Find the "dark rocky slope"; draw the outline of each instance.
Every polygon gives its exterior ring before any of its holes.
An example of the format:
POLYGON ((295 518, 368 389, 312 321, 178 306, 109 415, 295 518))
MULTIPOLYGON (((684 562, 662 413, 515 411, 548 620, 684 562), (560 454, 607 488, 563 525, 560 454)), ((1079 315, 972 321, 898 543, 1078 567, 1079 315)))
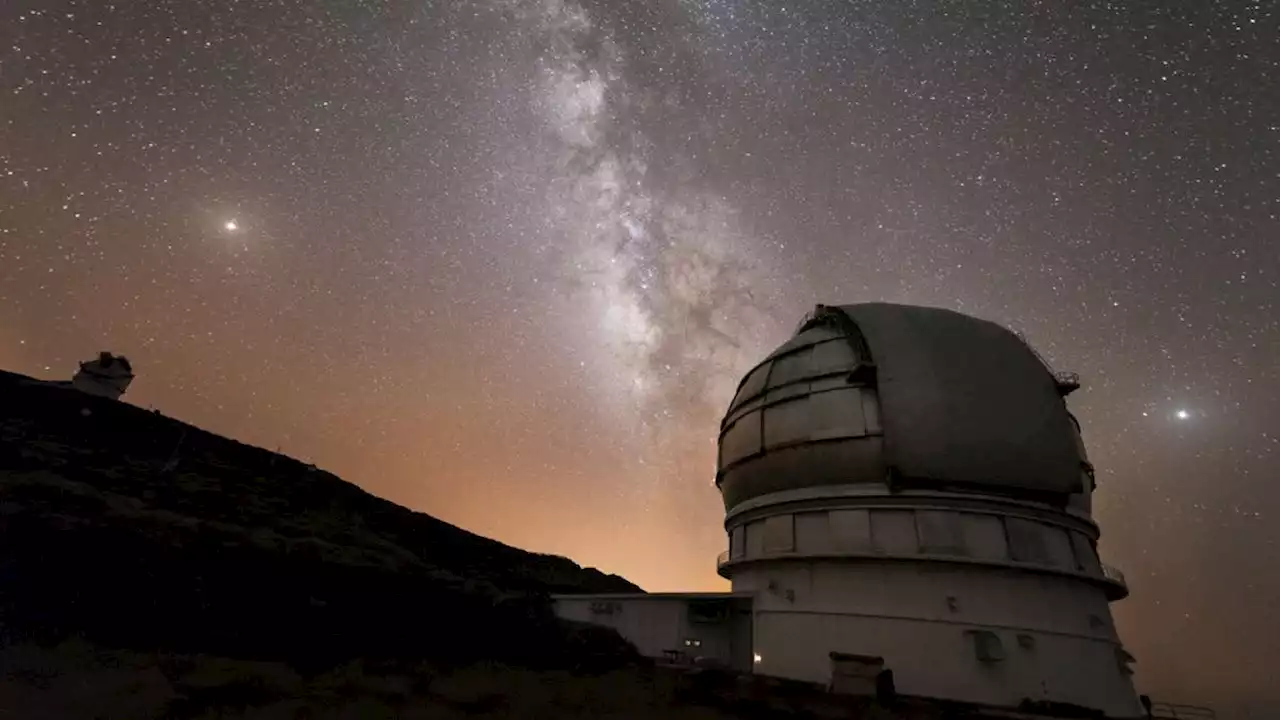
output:
POLYGON ((483 659, 554 665, 612 662, 631 654, 614 634, 561 624, 550 612, 547 593, 639 591, 623 578, 582 568, 565 558, 524 552, 373 496, 331 474, 280 455, 230 440, 132 405, 86 395, 70 388, 0 371, 0 640, 47 644, 72 635, 111 647, 201 653, 321 665, 356 658, 410 658, 455 661, 483 659))

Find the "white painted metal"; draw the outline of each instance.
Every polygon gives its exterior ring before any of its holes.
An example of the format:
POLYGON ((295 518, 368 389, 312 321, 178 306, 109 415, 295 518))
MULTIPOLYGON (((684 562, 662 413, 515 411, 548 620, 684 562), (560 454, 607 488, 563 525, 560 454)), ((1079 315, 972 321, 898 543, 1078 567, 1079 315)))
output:
POLYGON ((748 538, 740 553, 721 556, 721 572, 732 579, 733 591, 753 596, 756 672, 823 683, 830 679, 830 651, 884 657, 902 693, 1013 707, 1028 699, 1072 704, 1102 710, 1112 717, 1136 717, 1140 711, 1125 653, 1113 625, 1107 602, 1127 592, 1117 573, 1107 572, 1097 558, 1092 524, 1030 504, 990 502, 948 507, 956 498, 926 494, 832 497, 828 489, 820 498, 769 505, 732 517, 731 535, 748 538), (774 551, 763 543, 778 528, 792 528, 792 543, 773 537, 774 551), (982 659, 982 643, 997 642, 1003 657, 982 659))

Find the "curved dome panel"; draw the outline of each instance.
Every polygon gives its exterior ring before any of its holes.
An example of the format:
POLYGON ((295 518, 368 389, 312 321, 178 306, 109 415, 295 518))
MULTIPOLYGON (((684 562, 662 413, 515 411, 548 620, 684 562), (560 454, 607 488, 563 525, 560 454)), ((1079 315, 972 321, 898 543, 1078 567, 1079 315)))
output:
POLYGON ((1035 353, 1015 334, 993 323, 942 309, 877 303, 830 308, 821 306, 793 337, 745 376, 721 427, 718 481, 727 508, 756 496, 787 489, 833 484, 881 482, 1050 496, 1061 500, 1083 489, 1083 463, 1076 431, 1053 377, 1035 353))
POLYGON ((869 354, 856 335, 837 327, 819 324, 804 329, 746 374, 721 426, 718 481, 727 508, 757 496, 797 487, 883 481, 886 472, 881 449, 882 433, 875 389, 867 373, 872 369, 869 354))

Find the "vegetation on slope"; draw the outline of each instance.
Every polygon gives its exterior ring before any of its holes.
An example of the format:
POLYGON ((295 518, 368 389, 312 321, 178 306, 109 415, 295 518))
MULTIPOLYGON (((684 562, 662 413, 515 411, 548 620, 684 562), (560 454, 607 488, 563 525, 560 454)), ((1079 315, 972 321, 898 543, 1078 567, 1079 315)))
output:
POLYGON ((74 634, 116 647, 207 653, 323 664, 355 657, 407 657, 462 661, 478 658, 555 664, 616 661, 634 654, 615 634, 564 624, 553 617, 545 595, 555 592, 622 592, 639 590, 623 579, 580 567, 565 558, 527 553, 375 497, 330 474, 277 454, 232 441, 152 412, 16 375, 0 373, 0 630, 4 640, 51 642, 74 634))

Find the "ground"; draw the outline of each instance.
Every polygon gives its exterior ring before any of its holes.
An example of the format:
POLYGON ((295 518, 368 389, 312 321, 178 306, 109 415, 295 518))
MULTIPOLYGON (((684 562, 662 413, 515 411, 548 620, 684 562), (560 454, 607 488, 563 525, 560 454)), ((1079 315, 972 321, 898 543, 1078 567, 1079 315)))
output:
POLYGON ((980 716, 961 713, 946 714, 935 707, 904 702, 889 710, 871 701, 828 696, 816 688, 796 688, 780 693, 742 683, 743 678, 720 676, 703 680, 687 673, 641 665, 595 673, 538 669, 495 663, 452 665, 423 662, 369 662, 358 658, 319 671, 303 672, 282 662, 240 660, 214 656, 105 649, 76 639, 53 646, 18 645, 0 649, 0 665, 7 670, 0 682, 0 717, 97 718, 103 720, 201 720, 214 718, 340 720, 485 718, 491 720, 563 720, 567 719, 634 720, 657 718, 676 720, 753 720, 767 718, 842 718, 846 720, 935 720, 980 716))

